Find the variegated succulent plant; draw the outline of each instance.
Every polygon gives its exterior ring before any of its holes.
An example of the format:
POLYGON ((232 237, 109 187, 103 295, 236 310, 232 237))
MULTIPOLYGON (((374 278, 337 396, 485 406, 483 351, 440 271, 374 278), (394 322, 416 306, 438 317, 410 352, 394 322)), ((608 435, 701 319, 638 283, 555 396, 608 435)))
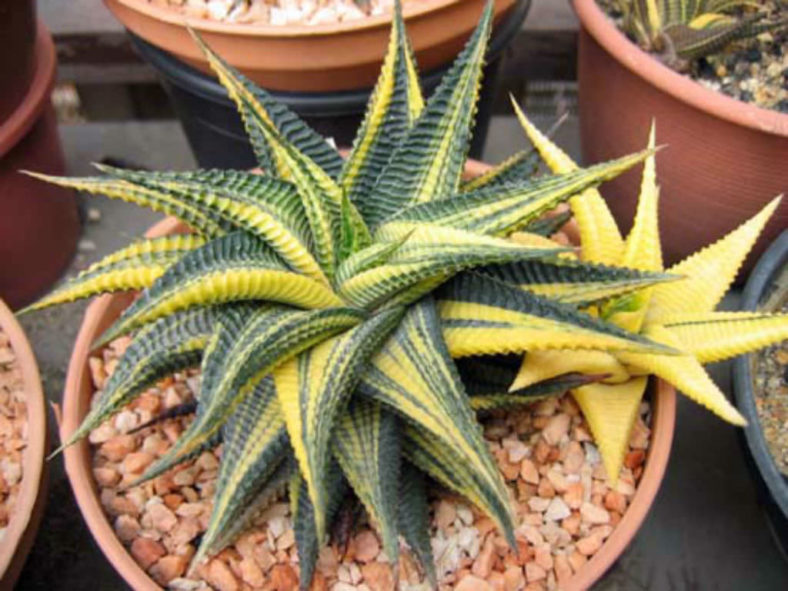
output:
POLYGON ((642 48, 659 56, 668 66, 680 71, 686 70, 693 60, 718 52, 734 41, 753 37, 761 33, 788 25, 788 19, 779 17, 772 18, 763 10, 758 0, 614 0, 623 15, 624 28, 642 48))
MULTIPOLYGON (((424 475, 461 494, 488 514, 513 544, 514 517, 509 492, 484 441, 475 412, 508 408, 572 388, 600 441, 629 431, 634 414, 623 417, 617 402, 639 399, 649 371, 669 380, 731 422, 742 422, 698 364, 786 337, 787 317, 710 312, 768 214, 768 209, 724 241, 665 274, 661 267, 656 229, 653 148, 585 169, 579 168, 521 117, 538 151, 523 151, 476 179, 462 180, 492 15, 489 3, 475 33, 426 104, 398 6, 384 65, 356 141, 346 160, 293 114, 231 68, 197 39, 241 114, 263 171, 137 172, 101 167, 104 176, 73 179, 37 175, 51 182, 136 203, 179 218, 193 229, 192 234, 142 240, 100 261, 32 307, 37 308, 113 291, 142 291, 96 346, 128 333, 136 333, 95 406, 63 446, 71 445, 167 374, 200 365, 202 378, 195 418, 172 448, 147 469, 140 480, 149 479, 221 442, 223 451, 211 518, 194 562, 230 543, 261 507, 288 489, 294 517, 302 589, 309 586, 319 548, 348 489, 360 500, 379 532, 388 558, 396 564, 401 534, 435 584, 424 475), (643 200, 633 232, 624 242, 595 186, 646 160, 643 200), (580 228, 582 256, 549 238, 568 216, 545 216, 567 200, 580 228), (526 353, 522 373, 508 372, 483 356, 526 353), (556 174, 533 177, 540 153, 556 174), (454 358, 475 358, 459 371, 454 358)), ((603 443, 606 464, 615 479, 619 452, 603 443)))

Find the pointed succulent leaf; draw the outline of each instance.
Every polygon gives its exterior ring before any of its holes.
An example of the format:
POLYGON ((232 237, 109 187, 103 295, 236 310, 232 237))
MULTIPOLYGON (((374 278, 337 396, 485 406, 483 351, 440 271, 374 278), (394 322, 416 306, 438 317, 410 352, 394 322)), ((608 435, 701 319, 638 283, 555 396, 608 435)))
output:
POLYGON ((403 441, 404 456, 420 469, 445 486, 465 497, 489 516, 503 534, 511 547, 515 548, 515 541, 510 503, 506 494, 502 496, 497 487, 493 487, 464 461, 452 446, 443 439, 413 424, 406 424, 404 428, 405 437, 403 441))
POLYGON ((235 229, 244 230, 266 242, 295 270, 317 280, 327 283, 327 279, 311 252, 311 236, 303 205, 295 185, 271 177, 243 171, 225 170, 206 170, 190 172, 170 172, 160 173, 131 171, 103 166, 99 168, 106 173, 134 184, 194 204, 235 229))
POLYGON ((744 260, 771 216, 781 201, 781 197, 777 197, 752 218, 718 241, 694 254, 670 268, 670 273, 686 277, 684 280, 659 286, 654 289, 648 315, 648 322, 658 322, 662 316, 674 313, 709 312, 716 307, 734 280, 744 260))
MULTIPOLYGON (((578 224, 583 250, 583 259, 587 261, 608 264, 615 264, 619 262, 624 248, 623 240, 611 212, 599 192, 594 188, 590 188, 585 191, 572 197, 569 201, 570 207, 578 224)), ((517 103, 512 100, 515 112, 524 131, 547 165, 553 173, 564 174, 577 169, 576 163, 563 151, 533 125, 522 112, 517 103)))
POLYGON ((379 78, 369 100, 364 118, 351 151, 344 165, 339 183, 352 201, 357 204, 361 213, 365 214, 365 198, 371 191, 394 151, 421 110, 415 107, 413 93, 419 91, 417 78, 413 79, 410 72, 411 57, 399 0, 395 6, 389 43, 379 78))
MULTIPOLYGON (((536 175, 541 161, 538 152, 534 149, 528 149, 519 151, 481 175, 462 183, 460 192, 467 192, 484 187, 499 186, 528 179, 536 175)), ((558 119, 547 133, 547 137, 551 137, 566 120, 567 114, 558 119)))
POLYGON ((475 394, 470 397, 470 405, 473 410, 479 412, 487 412, 497 410, 506 410, 524 406, 545 398, 563 394, 571 389, 580 387, 590 383, 598 382, 605 378, 606 374, 587 375, 579 373, 569 373, 521 388, 509 391, 501 390, 495 393, 475 394))
POLYGON ((279 307, 263 306, 242 316, 221 322, 214 339, 207 347, 202 366, 203 379, 196 418, 167 452, 153 463, 139 481, 148 480, 214 444, 218 439, 221 428, 242 401, 251 394, 256 385, 276 367, 316 344, 359 323, 362 317, 358 311, 342 308, 302 312, 279 307))
POLYGON ((333 441, 333 452, 352 488, 364 505, 381 536, 385 553, 393 565, 398 564, 399 554, 398 529, 398 497, 400 462, 400 431, 397 417, 377 402, 357 396, 351 402, 346 412, 342 414, 337 424, 333 441))
POLYGON ((280 403, 300 471, 306 482, 315 515, 318 535, 322 539, 326 531, 326 515, 327 499, 324 484, 329 463, 329 446, 335 419, 353 391, 370 357, 380 346, 402 317, 402 310, 393 309, 376 315, 343 334, 327 340, 279 367, 274 373, 280 403))
POLYGON ((453 357, 510 353, 558 348, 567 349, 586 349, 610 351, 638 351, 660 353, 676 353, 673 348, 629 332, 579 311, 572 306, 549 300, 486 276, 473 273, 466 273, 455 278, 440 290, 438 307, 442 321, 444 338, 453 357))
MULTIPOLYGON (((746 421, 725 395, 711 379, 697 359, 690 354, 671 356, 622 352, 617 355, 621 361, 632 366, 641 371, 653 374, 672 384, 685 395, 702 405, 727 422, 740 426, 746 425, 746 421)), ((659 342, 665 343, 676 348, 681 348, 681 342, 667 329, 658 325, 646 325, 644 333, 659 342)))
POLYGON ((203 245, 206 241, 197 235, 173 235, 164 237, 141 240, 112 254, 93 264, 74 278, 66 282, 44 298, 25 309, 24 312, 41 309, 54 305, 78 300, 102 293, 143 289, 148 287, 172 265, 187 253, 203 245))
MULTIPOLYGON (((318 537, 315 522, 314 508, 311 503, 306 482, 296 469, 290 482, 289 492, 299 563, 299 591, 306 591, 310 588, 318 558, 320 546, 322 542, 318 537)), ((332 460, 327 473, 326 487, 327 493, 327 517, 330 522, 337 513, 348 488, 341 470, 336 461, 332 460)))
POLYGON ((714 26, 708 26, 700 28, 681 24, 677 24, 663 28, 663 33, 671 39, 675 51, 678 56, 686 60, 693 60, 720 51, 732 42, 737 40, 750 38, 767 31, 784 27, 788 24, 788 19, 778 19, 773 21, 763 22, 766 14, 760 13, 744 16, 731 22, 727 19, 718 19, 714 26))
POLYGON ((549 349, 538 351, 529 351, 525 356, 515 379, 511 382, 510 390, 514 391, 572 372, 577 372, 587 375, 605 375, 604 383, 620 383, 628 380, 630 376, 625 366, 612 354, 604 351, 586 350, 572 351, 560 349, 549 349))
POLYGON ((492 24, 492 3, 488 2, 479 24, 465 47, 430 98, 424 110, 393 153, 388 164, 379 177, 376 185, 365 201, 365 216, 372 228, 408 204, 431 200, 457 192, 469 145, 487 44, 492 24))
POLYGON ((222 549, 215 543, 220 539, 227 539, 227 530, 232 529, 241 529, 240 518, 258 495, 262 487, 281 466, 287 447, 287 434, 274 387, 273 379, 269 376, 260 381, 253 391, 237 407, 223 428, 222 460, 219 470, 210 521, 201 541, 199 549, 193 561, 196 565, 206 553, 212 554, 222 549))
POLYGON ((199 234, 208 237, 216 237, 231 229, 230 225, 223 220, 216 218, 214 214, 198 204, 164 193, 138 186, 125 180, 102 177, 82 177, 76 178, 60 177, 28 172, 29 175, 52 184, 77 190, 88 194, 101 195, 131 203, 159 212, 176 217, 186 223, 199 234))
POLYGON ((757 312, 712 312, 708 313, 677 313, 662 318, 662 326, 670 332, 678 341, 682 350, 693 356, 702 364, 720 361, 757 350, 788 338, 788 315, 757 312))
POLYGON ((497 497, 502 506, 507 506, 507 495, 501 476, 482 437, 480 428, 470 407, 456 368, 450 358, 440 332, 440 324, 432 297, 427 297, 410 307, 400 326, 374 358, 360 385, 361 393, 375 398, 419 427, 445 442, 490 494, 497 497))
POLYGON ((617 482, 627 449, 632 428, 636 421, 641 401, 648 381, 648 377, 636 377, 620 384, 591 384, 572 390, 572 395, 580 407, 593 435, 609 478, 613 483, 617 482))
MULTIPOLYGON (((663 267, 658 221, 658 203, 659 189, 656 183, 655 159, 653 154, 645 161, 637 209, 633 225, 625 243, 622 265, 645 271, 661 271, 663 267)), ((606 302, 600 309, 601 317, 633 332, 640 332, 647 314, 653 289, 647 288, 606 302)), ((653 149, 655 145, 655 126, 652 122, 649 138, 649 148, 653 149)))
POLYGON ((437 588, 437 576, 431 544, 429 528, 430 523, 429 510, 427 499, 427 487, 423 473, 410 463, 403 461, 400 467, 400 474, 398 520, 398 527, 399 531, 416 556, 422 567, 432 588, 437 588))
POLYGON ((558 212, 554 215, 550 216, 544 216, 530 223, 523 228, 523 231, 534 234, 549 237, 559 231, 573 216, 571 209, 566 208, 566 211, 558 212))
POLYGON ((278 146, 268 135, 268 129, 274 128, 283 139, 313 161, 332 178, 337 178, 343 165, 342 157, 326 140, 307 125, 293 112, 284 105, 276 100, 266 91, 253 83, 209 48, 196 33, 192 32, 193 37, 203 52, 211 67, 242 115, 246 129, 261 167, 270 173, 286 179, 290 171, 285 163, 277 155, 278 146))
POLYGON ((410 233, 397 240, 390 242, 377 242, 370 245, 353 254, 343 261, 338 268, 335 280, 337 284, 341 284, 350 278, 362 272, 384 264, 390 259, 393 255, 409 238, 412 233, 410 233))
POLYGON ((86 436, 108 418, 120 410, 140 393, 160 379, 185 368, 198 365, 204 348, 213 331, 215 322, 220 312, 218 308, 197 308, 166 317, 140 331, 121 357, 113 373, 106 383, 97 403, 93 406, 76 431, 66 440, 61 449, 67 447, 86 436))
POLYGON ((214 240, 185 256, 168 270, 127 309, 102 337, 104 343, 167 314, 195 306, 202 306, 235 301, 262 299, 307 308, 324 308, 342 305, 342 301, 324 284, 289 270, 274 252, 263 242, 245 233, 232 233, 214 240))
POLYGON ((396 250, 385 263, 353 275, 339 285, 339 294, 348 301, 360 307, 374 307, 384 304, 390 306, 394 301, 398 305, 408 304, 434 289, 436 285, 460 271, 487 264, 526 260, 550 256, 566 250, 562 247, 552 248, 535 248, 519 245, 507 240, 429 224, 421 224, 410 228, 410 238, 396 250), (391 298, 414 286, 418 289, 408 291, 408 298, 391 298))
POLYGON ((376 240, 392 240, 411 230, 416 224, 427 223, 492 235, 505 236, 528 225, 559 204, 584 190, 616 177, 649 156, 652 152, 647 150, 583 169, 577 169, 553 176, 546 176, 495 187, 486 187, 440 200, 410 206, 391 216, 375 233, 376 240))
POLYGON ((583 307, 664 281, 679 279, 663 273, 651 273, 623 267, 614 267, 572 260, 556 258, 552 260, 529 261, 490 266, 477 269, 479 273, 490 276, 538 295, 557 301, 583 307))

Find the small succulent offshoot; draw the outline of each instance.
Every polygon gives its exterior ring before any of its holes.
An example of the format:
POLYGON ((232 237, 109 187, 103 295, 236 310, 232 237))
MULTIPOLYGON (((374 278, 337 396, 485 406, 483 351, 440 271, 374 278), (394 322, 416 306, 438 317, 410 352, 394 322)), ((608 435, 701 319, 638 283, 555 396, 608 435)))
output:
MULTIPOLYGON (((711 310, 732 276, 733 260, 748 249, 774 205, 717 245, 667 272, 662 271, 656 236, 653 142, 644 152, 580 169, 522 119, 538 150, 520 152, 480 178, 462 181, 492 18, 489 2, 474 34, 428 102, 423 100, 399 5, 395 9, 389 46, 364 120, 347 160, 285 107, 248 81, 196 38, 241 115, 264 174, 230 170, 154 173, 100 167, 104 175, 84 178, 39 177, 58 184, 139 204, 180 218, 194 234, 142 240, 102 260, 33 306, 37 309, 105 292, 139 290, 140 295, 102 336, 97 346, 129 333, 135 334, 95 406, 62 446, 74 444, 166 375, 199 365, 202 379, 194 420, 177 442, 138 479, 144 482, 220 443, 224 445, 211 516, 193 564, 229 545, 263 507, 287 489, 292 507, 302 589, 309 588, 320 547, 332 531, 345 531, 353 519, 345 512, 333 523, 349 494, 355 495, 377 529, 392 565, 397 563, 402 535, 435 586, 436 576, 430 544, 426 477, 460 494, 488 514, 512 545, 516 523, 509 492, 484 440, 476 413, 509 408, 573 388, 600 441, 627 430, 608 391, 621 391, 621 401, 639 396, 650 372, 669 380, 730 422, 742 422, 698 364, 763 346, 788 335, 788 317, 748 314, 716 315, 711 310), (595 186, 646 160, 643 202, 632 235, 623 241, 595 186), (480 357, 479 384, 465 386, 454 358, 524 353, 526 371, 540 355, 553 355, 549 372, 521 387, 480 357), (549 238, 568 216, 544 217, 566 201, 580 228, 582 256, 549 238), (540 154, 556 174, 532 176, 540 154)), ((617 455, 602 445, 613 478, 617 455)))
POLYGON ((687 71, 693 60, 721 51, 732 42, 753 37, 765 32, 788 26, 788 17, 771 18, 763 9, 759 0, 615 0, 615 4, 623 16, 623 28, 643 49, 656 55, 668 66, 680 72, 687 71))

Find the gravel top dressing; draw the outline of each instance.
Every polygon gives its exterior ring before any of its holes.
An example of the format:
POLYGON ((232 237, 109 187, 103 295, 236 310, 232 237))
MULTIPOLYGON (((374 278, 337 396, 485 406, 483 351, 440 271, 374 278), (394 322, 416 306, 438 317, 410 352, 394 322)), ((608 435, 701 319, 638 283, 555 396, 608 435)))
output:
MULTIPOLYGON (((579 409, 569 395, 543 400, 520 410, 493 415, 482 421, 485 437, 516 502, 516 537, 520 556, 515 556, 491 521, 461 499, 436 489, 432 495, 431 534, 440 590, 466 591, 539 591, 558 589, 598 551, 628 508, 641 476, 650 439, 650 405, 642 404, 618 483, 612 488, 579 409)), ((289 504, 285 495, 265 509, 235 543, 188 573, 188 566, 208 522, 221 450, 210 451, 140 486, 126 488, 157 458, 163 455, 191 420, 190 416, 171 418, 132 434, 128 433, 163 411, 192 400, 199 387, 199 374, 187 372, 162 381, 91 433, 93 468, 103 506, 117 534, 141 567, 162 586, 183 591, 212 588, 224 591, 255 589, 287 591, 297 588, 298 564, 289 504)), ((332 543, 322 549, 311 589, 338 591, 428 591, 429 585, 403 541, 398 574, 393 572, 376 534, 362 516, 344 544, 332 543)), ((97 396, 130 340, 121 338, 89 360, 97 396)))

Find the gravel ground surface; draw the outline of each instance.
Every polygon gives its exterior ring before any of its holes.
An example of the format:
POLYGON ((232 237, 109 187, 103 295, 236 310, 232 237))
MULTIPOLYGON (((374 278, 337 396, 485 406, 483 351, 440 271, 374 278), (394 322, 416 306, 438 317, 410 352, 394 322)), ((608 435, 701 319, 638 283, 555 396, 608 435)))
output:
MULTIPOLYGON (((458 498, 435 492, 432 515, 432 544, 441 591, 475 591, 534 591, 557 590, 601 548, 627 509, 642 471, 650 436, 648 403, 644 403, 632 434, 629 452, 616 485, 610 483, 579 409, 569 396, 546 399, 517 411, 501 413, 483 422, 485 438, 515 501, 518 556, 513 553, 491 520, 458 498)), ((90 442, 94 445, 93 470, 107 516, 137 562, 159 583, 179 591, 211 587, 224 591, 252 589, 287 591, 295 587, 298 577, 295 537, 286 496, 267 508, 234 544, 187 575, 188 565, 209 519, 221 450, 208 451, 141 486, 128 487, 149 465, 166 452, 191 420, 191 416, 170 419, 132 434, 128 433, 158 414, 192 400, 199 390, 199 376, 191 371, 165 379, 91 433, 90 442)), ((375 532, 362 522, 344 553, 334 544, 321 550, 313 591, 394 591, 396 578, 375 532)), ((122 337, 89 360, 97 398, 130 340, 122 337)), ((398 575, 400 591, 429 591, 429 586, 405 545, 398 575)))

